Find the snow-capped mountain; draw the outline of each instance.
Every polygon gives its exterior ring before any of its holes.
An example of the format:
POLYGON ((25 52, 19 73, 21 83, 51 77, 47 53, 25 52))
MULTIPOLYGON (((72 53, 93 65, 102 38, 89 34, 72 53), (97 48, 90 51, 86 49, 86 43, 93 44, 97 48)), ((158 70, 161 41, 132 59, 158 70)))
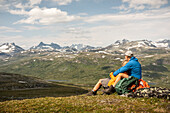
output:
POLYGON ((59 45, 54 43, 48 44, 46 44, 42 42, 40 42, 39 45, 31 47, 30 50, 30 51, 35 52, 33 51, 46 52, 75 52, 78 50, 72 47, 67 46, 63 47, 62 47, 59 45))
POLYGON ((148 46, 152 45, 149 41, 145 40, 134 41, 130 41, 125 39, 121 40, 114 41, 116 42, 104 48, 104 50, 108 50, 112 51, 113 49, 113 51, 118 50, 121 48, 122 49, 128 50, 134 48, 148 47, 148 46))
POLYGON ((157 47, 159 47, 170 48, 170 40, 164 39, 159 41, 158 41, 154 43, 157 47))
POLYGON ((157 42, 155 42, 147 40, 141 40, 131 41, 124 39, 123 40, 119 40, 112 44, 102 49, 100 49, 100 51, 104 51, 113 53, 118 54, 122 54, 126 52, 128 50, 130 50, 137 54, 144 53, 166 53, 170 50, 169 49, 167 50, 164 48, 169 48, 169 40, 164 40, 157 42))
POLYGON ((46 44, 42 42, 40 42, 39 45, 31 47, 30 50, 32 51, 36 50, 34 51, 51 51, 66 52, 74 52, 86 50, 94 49, 95 47, 90 46, 81 44, 73 44, 70 46, 66 46, 62 47, 59 45, 54 43, 48 44, 46 44))
POLYGON ((65 47, 61 47, 63 48, 59 51, 64 52, 75 52, 79 51, 75 48, 67 46, 63 46, 65 47))
POLYGON ((112 45, 112 46, 117 47, 123 47, 123 46, 127 48, 128 46, 129 50, 131 48, 138 48, 141 47, 148 48, 152 47, 150 48, 156 47, 153 43, 152 41, 147 40, 143 40, 131 41, 124 39, 122 40, 118 40, 113 44, 112 45))
POLYGON ((121 45, 129 42, 129 40, 125 39, 121 40, 117 40, 114 44, 115 45, 121 45))
POLYGON ((16 45, 14 44, 16 43, 5 43, 1 45, 0 46, 0 53, 4 53, 12 55, 19 52, 24 51, 24 49, 16 45))
POLYGON ((73 44, 69 47, 74 48, 80 51, 83 50, 87 50, 94 49, 96 48, 88 45, 78 44, 73 44))
POLYGON ((78 50, 80 50, 86 46, 82 44, 73 44, 69 47, 74 48, 78 50))
POLYGON ((137 48, 155 48, 156 46, 151 42, 153 41, 143 40, 137 40, 139 41, 134 41, 130 42, 127 44, 124 45, 129 46, 128 49, 137 48))
POLYGON ((1 45, 0 46, 0 57, 5 58, 9 58, 7 57, 23 54, 21 55, 34 54, 44 52, 59 52, 64 53, 66 52, 71 53, 86 52, 97 52, 101 51, 115 54, 122 54, 128 50, 130 50, 137 53, 138 54, 149 53, 147 54, 154 53, 166 53, 170 52, 170 40, 166 39, 155 42, 148 40, 142 40, 130 41, 126 39, 122 39, 124 40, 118 40, 114 43, 108 46, 103 48, 101 47, 93 47, 88 45, 78 44, 73 44, 70 46, 66 46, 62 47, 59 45, 54 43, 48 44, 41 42, 36 46, 31 47, 30 49, 25 51, 24 49, 16 45, 14 44, 16 43, 5 43, 1 45), (15 54, 16 53, 18 54, 15 54))
POLYGON ((36 50, 52 50, 61 49, 60 45, 54 43, 48 44, 46 44, 42 42, 40 42, 38 46, 34 46, 29 49, 33 50, 31 49, 36 50))
POLYGON ((8 57, 12 56, 6 53, 0 53, 0 59, 10 58, 8 57))
POLYGON ((80 50, 89 50, 96 49, 96 47, 88 46, 88 45, 83 48, 80 50))

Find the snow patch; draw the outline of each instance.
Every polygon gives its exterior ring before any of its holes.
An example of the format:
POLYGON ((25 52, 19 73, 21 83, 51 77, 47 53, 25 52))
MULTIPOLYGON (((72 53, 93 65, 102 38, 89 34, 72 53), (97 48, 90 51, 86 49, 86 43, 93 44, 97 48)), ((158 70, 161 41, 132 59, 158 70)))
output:
POLYGON ((149 58, 155 56, 153 55, 147 55, 149 56, 144 56, 144 58, 149 58))

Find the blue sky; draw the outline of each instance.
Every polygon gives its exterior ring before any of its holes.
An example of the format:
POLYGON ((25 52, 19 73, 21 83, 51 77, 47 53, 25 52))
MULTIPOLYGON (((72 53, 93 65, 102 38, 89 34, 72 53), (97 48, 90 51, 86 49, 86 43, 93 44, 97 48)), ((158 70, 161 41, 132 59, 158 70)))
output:
POLYGON ((155 41, 161 39, 170 39, 170 0, 0 0, 0 44, 8 42, 10 43, 13 42, 22 47, 26 49, 38 44, 42 41, 45 43, 49 43, 53 42, 58 44, 62 46, 74 44, 85 44, 95 46, 106 46, 113 43, 117 40, 120 40, 125 38, 131 40, 139 40, 146 39, 155 41))

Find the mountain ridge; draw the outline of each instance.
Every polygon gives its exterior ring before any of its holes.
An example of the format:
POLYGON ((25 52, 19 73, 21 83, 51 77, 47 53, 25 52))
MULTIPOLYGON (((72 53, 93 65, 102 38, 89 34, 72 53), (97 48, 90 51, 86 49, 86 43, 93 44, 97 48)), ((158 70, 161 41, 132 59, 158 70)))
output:
POLYGON ((5 58, 10 57, 16 54, 17 53, 21 53, 19 52, 26 51, 24 49, 14 43, 5 43, 1 45, 0 46, 0 58, 5 58))
POLYGON ((52 42, 51 44, 45 44, 44 42, 40 42, 37 46, 33 46, 29 49, 25 50, 19 46, 14 43, 5 43, 1 45, 0 46, 0 58, 5 58, 10 57, 16 54, 23 53, 27 53, 48 52, 67 52, 71 53, 84 52, 97 52, 102 51, 110 53, 123 54, 125 51, 130 50, 134 52, 143 52, 148 51, 146 52, 153 51, 151 52, 157 51, 161 51, 165 53, 169 51, 170 47, 170 40, 168 39, 166 39, 159 41, 154 42, 149 40, 142 40, 130 41, 126 39, 122 39, 124 40, 118 40, 116 41, 112 44, 105 47, 95 47, 87 45, 79 44, 73 44, 70 46, 66 46, 62 47, 58 44, 52 42))

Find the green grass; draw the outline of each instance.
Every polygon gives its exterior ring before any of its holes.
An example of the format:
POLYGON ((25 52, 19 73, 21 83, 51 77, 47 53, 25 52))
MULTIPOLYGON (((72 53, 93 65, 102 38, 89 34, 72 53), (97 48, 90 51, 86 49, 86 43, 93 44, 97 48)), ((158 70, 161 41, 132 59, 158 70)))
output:
POLYGON ((121 97, 115 94, 111 95, 106 95, 88 96, 82 95, 78 96, 62 97, 49 97, 32 99, 18 100, 0 102, 0 110, 2 113, 5 112, 24 112, 22 113, 31 112, 42 112, 49 113, 53 112, 64 113, 87 113, 91 112, 96 113, 105 113, 122 112, 126 112, 128 113, 133 112, 137 113, 142 112, 169 112, 170 109, 169 104, 170 101, 162 99, 152 98, 131 98, 121 97))
POLYGON ((0 101, 13 100, 29 99, 31 98, 48 97, 62 97, 75 95, 79 95, 85 93, 87 93, 87 90, 82 87, 73 85, 72 84, 60 83, 52 83, 54 84, 49 87, 37 88, 24 89, 10 90, 0 90, 0 101))
POLYGON ((168 69, 162 65, 154 65, 150 64, 150 65, 145 66, 141 69, 146 70, 151 70, 155 72, 163 72, 168 71, 168 69))

